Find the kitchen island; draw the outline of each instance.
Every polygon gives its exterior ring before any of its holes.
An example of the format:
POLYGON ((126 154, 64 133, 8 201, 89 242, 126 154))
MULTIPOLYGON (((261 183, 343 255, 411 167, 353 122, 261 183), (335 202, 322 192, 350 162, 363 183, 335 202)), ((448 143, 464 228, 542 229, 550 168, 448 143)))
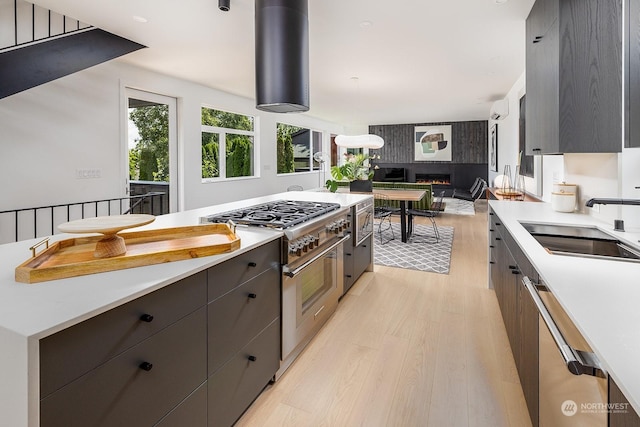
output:
MULTIPOLYGON (((490 207, 540 276, 540 281, 546 285, 597 356, 603 367, 624 394, 636 412, 640 412, 640 371, 637 367, 637 362, 640 358, 640 336, 637 329, 640 324, 640 311, 637 306, 640 299, 640 263, 636 262, 578 257, 548 253, 521 224, 521 222, 594 226, 633 247, 639 247, 640 230, 629 230, 625 232, 613 231, 613 224, 605 223, 585 214, 575 213, 562 213, 553 211, 548 203, 498 201, 489 201, 490 207)), ((498 262, 507 260, 494 260, 498 262)))
MULTIPOLYGON (((31 256, 28 248, 41 239, 19 242, 0 246, 0 255, 3 261, 0 271, 0 341, 2 348, 0 355, 0 376, 3 386, 0 392, 0 410, 5 425, 18 426, 40 426, 40 341, 45 338, 113 309, 197 274, 281 238, 282 231, 263 228, 238 227, 237 233, 241 240, 241 248, 229 253, 194 259, 32 284, 17 283, 14 279, 14 268, 31 256)), ((287 192, 157 217, 153 223, 135 231, 198 224, 201 217, 215 213, 280 199, 334 202, 346 206, 351 206, 371 196, 350 194, 336 194, 316 192, 287 192)), ((67 239, 70 235, 54 235, 52 241, 67 239)))

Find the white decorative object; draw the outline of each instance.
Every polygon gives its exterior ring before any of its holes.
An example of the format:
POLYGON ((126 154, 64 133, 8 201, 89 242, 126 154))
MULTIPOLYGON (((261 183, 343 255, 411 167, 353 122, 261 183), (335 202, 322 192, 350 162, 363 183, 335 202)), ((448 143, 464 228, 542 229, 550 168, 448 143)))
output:
POLYGON ((379 136, 370 134, 364 135, 336 135, 335 142, 337 146, 348 148, 363 148, 378 149, 384 146, 384 140, 379 136))

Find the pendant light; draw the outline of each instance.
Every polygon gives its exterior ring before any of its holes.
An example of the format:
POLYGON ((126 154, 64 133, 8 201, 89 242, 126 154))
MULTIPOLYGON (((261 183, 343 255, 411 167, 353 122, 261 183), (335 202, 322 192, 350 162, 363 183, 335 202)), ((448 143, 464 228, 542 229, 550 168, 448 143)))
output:
POLYGON ((256 109, 277 113, 304 112, 309 110, 309 57, 308 16, 308 0, 255 0, 255 41, 256 109))
MULTIPOLYGON (((366 134, 362 135, 337 135, 335 139, 335 145, 346 148, 360 148, 379 149, 384 146, 384 140, 380 136, 371 134, 366 134)), ((354 83, 355 87, 356 98, 359 98, 359 77, 351 77, 351 79, 354 83)))

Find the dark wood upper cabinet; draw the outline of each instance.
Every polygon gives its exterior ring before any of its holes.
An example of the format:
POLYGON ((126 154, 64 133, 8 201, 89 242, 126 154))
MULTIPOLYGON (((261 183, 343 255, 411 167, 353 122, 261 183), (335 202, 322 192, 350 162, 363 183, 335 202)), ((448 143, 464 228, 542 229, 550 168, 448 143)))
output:
POLYGON ((620 152, 622 148, 622 11, 621 0, 537 0, 526 21, 526 92, 527 96, 526 131, 527 154, 541 154, 595 152, 620 152))
POLYGON ((625 38, 628 42, 626 46, 625 65, 626 74, 625 109, 625 147, 640 147, 640 0, 627 0, 625 4, 627 9, 625 27, 625 38))

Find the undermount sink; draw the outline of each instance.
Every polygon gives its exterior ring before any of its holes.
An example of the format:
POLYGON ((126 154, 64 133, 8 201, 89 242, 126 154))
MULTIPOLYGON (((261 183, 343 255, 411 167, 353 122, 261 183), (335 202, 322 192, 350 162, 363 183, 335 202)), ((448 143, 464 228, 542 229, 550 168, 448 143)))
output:
POLYGON ((520 224, 548 251, 553 254, 568 255, 592 258, 610 259, 640 262, 640 250, 631 247, 621 242, 614 237, 594 227, 584 226, 524 223, 520 224))

